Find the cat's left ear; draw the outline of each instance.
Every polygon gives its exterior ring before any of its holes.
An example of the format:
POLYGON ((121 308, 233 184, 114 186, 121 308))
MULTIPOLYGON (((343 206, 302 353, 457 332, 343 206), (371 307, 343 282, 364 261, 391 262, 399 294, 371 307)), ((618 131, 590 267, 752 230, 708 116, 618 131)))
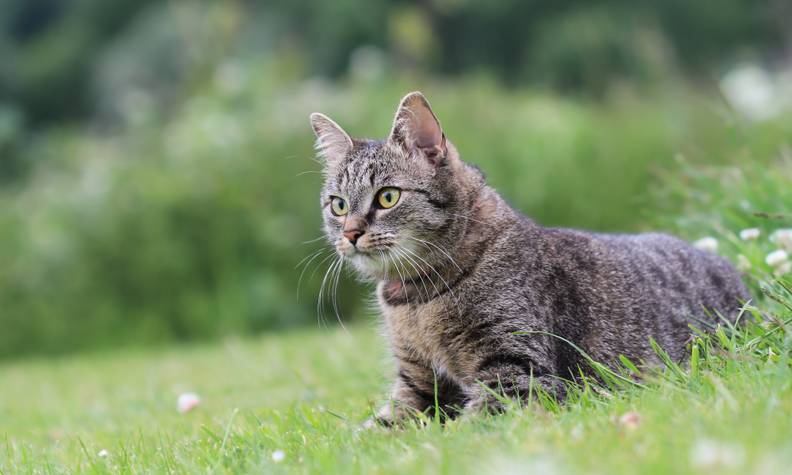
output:
POLYGON ((397 110, 393 126, 388 141, 405 149, 408 153, 421 156, 434 166, 439 166, 444 163, 448 154, 446 139, 439 122, 432 110, 427 100, 422 93, 416 91, 409 94, 403 98, 397 110))

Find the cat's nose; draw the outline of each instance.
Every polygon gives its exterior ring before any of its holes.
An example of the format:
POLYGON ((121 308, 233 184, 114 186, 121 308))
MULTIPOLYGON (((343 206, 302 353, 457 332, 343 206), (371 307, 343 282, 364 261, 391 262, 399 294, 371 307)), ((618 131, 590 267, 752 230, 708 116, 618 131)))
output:
POLYGON ((347 230, 343 231, 343 235, 349 240, 351 244, 355 245, 357 241, 364 233, 365 232, 359 229, 353 229, 351 230, 347 230))

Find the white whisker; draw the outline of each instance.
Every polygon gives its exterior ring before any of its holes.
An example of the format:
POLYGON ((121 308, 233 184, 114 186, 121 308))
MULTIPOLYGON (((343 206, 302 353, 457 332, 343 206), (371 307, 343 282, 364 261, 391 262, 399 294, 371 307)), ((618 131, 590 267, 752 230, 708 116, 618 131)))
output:
MULTIPOLYGON (((461 318, 462 314, 461 309, 459 305, 459 300, 453 292, 450 286, 444 277, 427 261, 417 254, 402 246, 401 249, 409 254, 410 254, 424 263, 437 275, 444 284, 446 288, 449 292, 455 302, 460 318, 461 318)), ((430 282, 434 282, 431 279, 430 282)), ((440 292, 437 293, 440 294, 440 292)))
MULTIPOLYGON (((329 251, 326 249, 321 249, 309 255, 310 259, 306 262, 300 274, 298 279, 297 292, 297 302, 299 302, 300 291, 301 287, 301 283, 304 275, 306 271, 314 260, 321 256, 323 252, 329 251)), ((301 265, 299 264, 296 266, 298 267, 301 265)))
POLYGON ((324 321, 323 315, 324 313, 324 288, 328 277, 335 267, 340 261, 340 257, 339 259, 332 262, 325 273, 321 284, 317 302, 317 312, 318 318, 320 322, 324 321))
MULTIPOLYGON (((424 278, 425 271, 422 267, 405 253, 397 246, 394 247, 394 252, 406 258, 408 262, 413 269, 417 274, 420 280, 426 296, 426 298, 422 303, 428 302, 432 297, 426 285, 424 278)), ((430 283, 432 282, 430 279, 430 283)), ((420 298, 420 291, 419 296, 420 298)))
MULTIPOLYGON (((409 238, 417 241, 426 245, 430 245, 440 251, 444 256, 448 258, 455 267, 461 272, 463 271, 462 269, 448 253, 444 250, 432 242, 413 237, 409 237, 409 238)), ((431 253, 431 248, 430 251, 431 253)))
POLYGON ((349 333, 348 332, 342 321, 340 313, 337 302, 337 291, 344 262, 344 258, 342 256, 339 260, 339 264, 335 273, 335 282, 332 286, 332 301, 334 310, 338 321, 341 327, 345 333, 349 333))

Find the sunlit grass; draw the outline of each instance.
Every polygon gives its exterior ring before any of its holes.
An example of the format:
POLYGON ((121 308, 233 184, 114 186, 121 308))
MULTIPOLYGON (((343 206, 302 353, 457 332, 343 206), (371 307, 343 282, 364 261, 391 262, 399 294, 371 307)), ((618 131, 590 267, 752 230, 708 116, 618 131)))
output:
POLYGON ((750 307, 744 316, 750 323, 743 327, 722 327, 712 336, 702 335, 693 342, 691 368, 670 363, 666 370, 642 375, 640 386, 612 380, 577 387, 563 406, 549 400, 526 401, 503 416, 462 417, 443 426, 429 419, 427 427, 411 426, 395 431, 362 431, 359 426, 385 392, 388 367, 384 343, 372 328, 309 330, 245 341, 231 340, 219 345, 191 346, 167 350, 86 355, 58 361, 38 360, 4 364, 0 369, 4 389, 0 397, 1 418, 0 467, 3 473, 81 471, 92 473, 141 472, 241 472, 296 471, 309 473, 469 473, 535 470, 558 472, 617 473, 697 473, 704 469, 737 473, 781 470, 790 460, 792 437, 792 369, 790 365, 792 302, 789 283, 774 283, 762 307, 750 307), (186 391, 198 392, 203 404, 186 414, 176 411, 177 396, 186 391))

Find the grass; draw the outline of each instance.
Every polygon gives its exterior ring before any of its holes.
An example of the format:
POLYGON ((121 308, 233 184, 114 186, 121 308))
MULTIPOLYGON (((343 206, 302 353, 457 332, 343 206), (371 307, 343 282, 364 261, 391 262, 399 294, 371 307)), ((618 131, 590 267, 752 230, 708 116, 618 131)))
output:
POLYGON ((383 340, 371 326, 356 325, 349 330, 306 330, 252 340, 228 340, 221 344, 188 346, 150 351, 89 354, 62 359, 42 359, 5 363, 0 369, 4 389, 0 395, 0 473, 140 473, 229 472, 376 473, 501 473, 533 471, 544 473, 735 473, 784 471, 792 460, 792 370, 790 364, 791 337, 792 293, 776 284, 765 309, 751 311, 761 322, 742 329, 722 329, 716 337, 697 339, 693 369, 674 367, 645 377, 643 390, 627 384, 619 390, 589 387, 576 390, 567 406, 533 402, 497 417, 467 417, 442 426, 431 421, 427 427, 410 427, 394 432, 384 430, 362 431, 358 427, 385 392, 389 365, 383 340), (190 413, 176 412, 176 398, 184 391, 196 391, 203 403, 190 413), (284 459, 277 461, 276 451, 283 451, 284 459))

